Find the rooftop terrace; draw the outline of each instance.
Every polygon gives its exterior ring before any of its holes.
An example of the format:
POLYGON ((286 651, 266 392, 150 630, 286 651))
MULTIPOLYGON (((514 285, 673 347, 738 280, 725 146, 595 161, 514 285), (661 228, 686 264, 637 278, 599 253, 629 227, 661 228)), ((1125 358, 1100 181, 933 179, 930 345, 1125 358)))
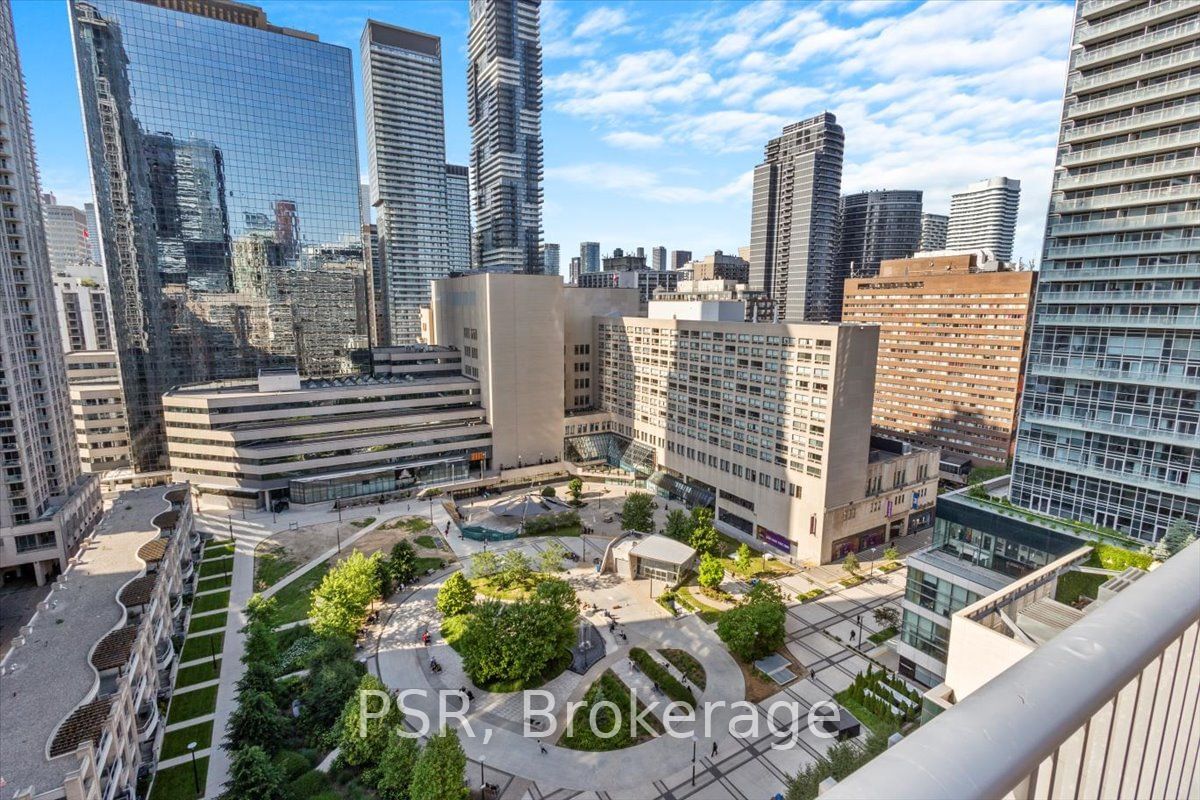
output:
MULTIPOLYGON (((146 563, 137 555, 140 548, 160 535, 154 520, 172 505, 164 496, 181 485, 132 490, 119 495, 92 535, 81 543, 66 572, 55 583, 53 589, 0 664, 3 687, 3 714, 7 722, 0 731, 0 760, 9 792, 33 786, 36 793, 59 787, 68 773, 78 766, 72 754, 78 738, 68 747, 66 731, 58 736, 60 725, 84 704, 95 701, 99 678, 91 660, 93 648, 126 619, 126 609, 116 598, 123 587, 143 573, 146 563), (48 745, 55 740, 55 758, 48 757, 48 745)), ((92 713, 103 705, 97 703, 86 715, 74 717, 73 728, 84 717, 91 721, 79 728, 86 739, 96 732, 92 713)))

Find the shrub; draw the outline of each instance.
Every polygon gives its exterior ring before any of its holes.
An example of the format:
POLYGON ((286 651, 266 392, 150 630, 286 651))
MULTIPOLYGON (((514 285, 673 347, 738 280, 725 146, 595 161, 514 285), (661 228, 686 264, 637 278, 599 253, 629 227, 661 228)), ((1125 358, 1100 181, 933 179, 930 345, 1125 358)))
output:
POLYGON ((469 790, 463 785, 466 765, 466 758, 456 732, 449 728, 444 728, 441 732, 430 737, 413 766, 409 792, 415 800, 465 800, 469 790))
POLYGON ((552 486, 548 485, 543 487, 540 491, 541 496, 546 497, 556 497, 556 489, 552 486))
POLYGON ((630 650, 630 658, 636 663, 643 673, 657 684, 671 700, 682 703, 690 709, 694 709, 696 700, 693 692, 685 686, 645 650, 635 647, 630 650))
POLYGON ((475 599, 475 590, 460 570, 452 574, 443 584, 437 593, 436 604, 439 611, 446 616, 456 616, 466 612, 473 606, 475 599))
POLYGON ((706 589, 714 590, 718 588, 724 579, 724 566, 720 559, 708 553, 701 555, 697 578, 699 585, 706 589))
POLYGON ((310 761, 301 753, 293 750, 285 750, 279 752, 273 760, 275 764, 283 775, 285 780, 292 781, 311 769, 310 761))
POLYGON ((320 797, 331 788, 331 781, 329 776, 325 773, 315 769, 311 769, 291 781, 285 789, 289 800, 315 800, 320 797))

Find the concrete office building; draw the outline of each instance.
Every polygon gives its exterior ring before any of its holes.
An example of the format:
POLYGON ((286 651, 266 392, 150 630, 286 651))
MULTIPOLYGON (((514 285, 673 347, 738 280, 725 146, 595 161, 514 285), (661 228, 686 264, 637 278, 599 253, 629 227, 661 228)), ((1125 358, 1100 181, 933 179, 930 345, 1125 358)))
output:
POLYGON ((840 242, 837 269, 842 280, 853 277, 870 277, 878 274, 880 262, 887 259, 909 258, 919 247, 922 228, 922 192, 918 190, 876 190, 845 195, 841 198, 840 213, 840 242))
POLYGON ((594 272, 598 272, 602 270, 600 244, 597 242, 581 242, 580 247, 580 254, 581 268, 583 273, 594 272))
POLYGON ((560 254, 560 245, 552 243, 544 243, 541 248, 544 270, 545 274, 552 275, 561 275, 560 254))
POLYGON ((42 193, 43 216, 48 254, 51 268, 56 272, 81 263, 91 258, 90 233, 87 216, 84 211, 73 206, 59 205, 53 193, 42 193))
POLYGON ((782 135, 767 143, 764 162, 755 168, 751 228, 751 287, 772 296, 779 319, 790 322, 836 320, 840 312, 840 282, 835 268, 838 255, 838 226, 844 135, 833 114, 827 113, 785 127, 782 135))
POLYGON ((613 272, 643 270, 647 269, 646 259, 642 248, 638 248, 636 253, 627 253, 621 248, 614 248, 611 255, 603 258, 602 262, 603 272, 613 272))
POLYGON ((1200 240, 1196 233, 1196 211, 1200 193, 1200 102, 1195 93, 1200 3, 1182 2, 1132 6, 1082 2, 1077 7, 1055 181, 1051 197, 1013 475, 1012 503, 1029 509, 1112 528, 1146 541, 1156 540, 1175 520, 1200 521, 1200 414, 1196 400, 1200 385, 1200 240))
POLYGON ((921 229, 919 251, 938 251, 946 249, 949 219, 948 215, 928 213, 921 213, 921 229))
POLYGON ((886 436, 942 449, 942 479, 963 484, 972 466, 1005 465, 1012 457, 1037 273, 1011 271, 978 252, 883 261, 877 277, 846 280, 843 322, 880 325, 880 342, 877 359, 873 425, 886 436))
POLYGON ((103 266, 103 258, 99 225, 95 203, 85 203, 84 208, 89 236, 88 239, 90 260, 96 264, 103 266))
POLYGON ((542 66, 539 26, 540 0, 469 0, 468 69, 468 118, 472 135, 470 170, 475 227, 472 262, 477 269, 541 273, 543 147, 541 134, 542 66))
POLYGON ((233 506, 262 507, 284 497, 297 504, 323 503, 345 498, 390 496, 414 486, 466 481, 491 467, 490 429, 481 410, 479 381, 463 376, 458 353, 416 344, 375 349, 376 374, 304 379, 294 370, 263 371, 256 380, 193 385, 172 389, 163 398, 173 474, 192 483, 196 491, 233 506))
POLYGON ((92 280, 59 275, 54 277, 55 298, 62 344, 65 352, 88 350, 109 350, 113 348, 112 329, 106 289, 92 280))
POLYGON ((1004 177, 993 177, 970 184, 964 192, 952 194, 945 248, 953 250, 985 249, 991 251, 999 261, 1011 261, 1020 197, 1020 181, 1004 177))
POLYGON ((643 268, 612 270, 607 269, 598 273, 585 273, 580 276, 578 286, 585 289, 616 288, 637 290, 643 314, 657 292, 662 290, 673 291, 678 287, 680 274, 672 271, 659 271, 643 268))
POLYGON ((370 198, 370 183, 360 183, 360 190, 359 202, 360 212, 360 222, 363 227, 372 224, 372 204, 370 198))
POLYGON ((572 257, 569 262, 568 283, 572 285, 577 285, 582 271, 581 261, 579 257, 572 257))
POLYGON ((0 732, 0 758, 5 766, 6 796, 22 800, 136 797, 142 771, 152 774, 167 722, 158 705, 169 703, 179 661, 171 637, 186 632, 188 615, 182 596, 194 590, 195 562, 202 542, 195 529, 187 486, 159 487, 122 493, 87 540, 86 557, 73 560, 0 663, 4 681, 5 724, 0 732))
MULTIPOLYGON (((96 478, 81 474, 73 433, 66 374, 45 237, 39 182, 23 75, 17 50, 10 2, 0 0, 0 214, 4 219, 6 247, 0 249, 0 297, 6 298, 4 311, 0 316, 0 461, 5 469, 0 489, 0 583, 11 577, 33 578, 39 585, 65 567, 78 542, 93 529, 101 508, 96 478)), ((16 767, 10 759, 4 759, 5 770, 16 767)))
POLYGON ((655 246, 651 248, 651 268, 657 270, 665 270, 667 267, 667 251, 665 247, 661 246, 655 246))
MULTIPOLYGON (((117 356, 114 350, 81 350, 66 353, 67 376, 76 443, 83 472, 102 476, 112 471, 127 469, 130 465, 130 442, 124 397, 119 377, 117 356)), ((107 481, 102 480, 102 489, 107 481)))
POLYGON ((440 38, 368 19, 360 40, 372 203, 377 213, 378 244, 385 277, 382 303, 386 305, 389 328, 383 344, 408 344, 419 339, 420 308, 428 303, 428 282, 446 276, 451 269, 442 80, 441 45, 440 38))
POLYGON ((743 320, 749 322, 774 322, 774 307, 771 298, 764 293, 751 290, 746 284, 723 279, 701 280, 679 280, 675 289, 658 289, 652 298, 657 301, 679 301, 694 302, 698 301, 735 302, 741 303, 744 308, 743 320))
MULTIPOLYGON (((261 9, 241 4, 208 2, 73 0, 69 6, 85 130, 125 396, 128 407, 135 470, 152 473, 168 466, 160 397, 170 387, 200 381, 249 377, 261 367, 343 364, 345 341, 322 333, 320 342, 305 342, 305 326, 279 285, 288 271, 322 272, 329 248, 343 248, 361 238, 360 188, 350 49, 318 41, 315 35, 271 25, 261 9), (168 85, 170 102, 140 102, 146 97, 161 97, 168 85), (318 352, 335 343, 337 352, 318 352)), ((353 292, 326 295, 321 304, 355 301, 353 292)), ((331 322, 349 314, 329 309, 331 322)))
POLYGON ((692 272, 692 280, 699 281, 726 280, 741 284, 749 284, 750 264, 739 255, 728 255, 718 250, 712 254, 701 259, 689 261, 684 267, 692 272))
POLYGON ((450 255, 450 267, 452 271, 464 271, 472 268, 471 255, 472 226, 471 219, 469 169, 465 166, 446 164, 447 214, 449 229, 450 255))
POLYGON ((673 250, 669 252, 668 263, 669 270, 676 270, 685 269, 687 264, 692 260, 692 251, 680 250, 673 250))

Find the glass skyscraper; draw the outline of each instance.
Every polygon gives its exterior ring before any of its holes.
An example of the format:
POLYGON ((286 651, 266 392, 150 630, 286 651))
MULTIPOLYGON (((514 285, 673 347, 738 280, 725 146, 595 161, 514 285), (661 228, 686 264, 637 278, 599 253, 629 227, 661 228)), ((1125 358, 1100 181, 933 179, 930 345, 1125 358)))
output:
POLYGON ((259 367, 297 365, 306 373, 333 373, 349 368, 352 352, 366 342, 356 326, 346 326, 361 281, 346 277, 345 270, 362 269, 358 171, 351 51, 318 41, 314 35, 270 25, 260 8, 201 0, 180 11, 178 3, 71 0, 70 11, 85 125, 136 467, 140 472, 166 468, 160 395, 176 384, 253 375, 259 367), (321 294, 320 302, 295 303, 297 285, 321 294))
POLYGON ((1078 3, 1058 154, 1029 353, 1011 496, 1013 502, 1026 508, 1113 529, 1151 542, 1176 521, 1200 527, 1200 155, 1200 103, 1196 76, 1200 69, 1200 2, 1133 4, 1093 1, 1078 3))

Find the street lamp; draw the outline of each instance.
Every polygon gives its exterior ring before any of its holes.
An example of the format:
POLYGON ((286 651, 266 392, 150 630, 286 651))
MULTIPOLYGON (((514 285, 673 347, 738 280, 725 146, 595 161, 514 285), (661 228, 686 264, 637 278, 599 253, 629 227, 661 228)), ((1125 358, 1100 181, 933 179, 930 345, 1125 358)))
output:
POLYGON ((484 766, 485 756, 481 755, 479 758, 481 793, 481 798, 485 797, 486 787, 484 771, 484 766))
POLYGON ((337 541, 337 551, 339 555, 341 552, 340 523, 335 529, 336 533, 337 541))
POLYGON ((234 541, 234 538, 232 526, 232 511, 229 512, 228 519, 228 525, 229 539, 231 543, 234 541))
POLYGON ((210 658, 212 667, 216 670, 217 661, 216 661, 214 641, 215 636, 210 636, 208 637, 210 652, 210 658))
POLYGON ((858 626, 858 630, 857 639, 859 647, 861 647, 862 633, 862 615, 861 613, 857 615, 856 619, 858 626))
POLYGON ((693 732, 692 739, 693 748, 692 757, 692 766, 691 785, 695 786, 697 752, 697 737, 693 732))
POLYGON ((194 785, 194 791, 195 795, 200 795, 200 790, 198 776, 198 771, 195 752, 197 747, 197 741, 191 741, 186 746, 191 756, 191 761, 194 785))

